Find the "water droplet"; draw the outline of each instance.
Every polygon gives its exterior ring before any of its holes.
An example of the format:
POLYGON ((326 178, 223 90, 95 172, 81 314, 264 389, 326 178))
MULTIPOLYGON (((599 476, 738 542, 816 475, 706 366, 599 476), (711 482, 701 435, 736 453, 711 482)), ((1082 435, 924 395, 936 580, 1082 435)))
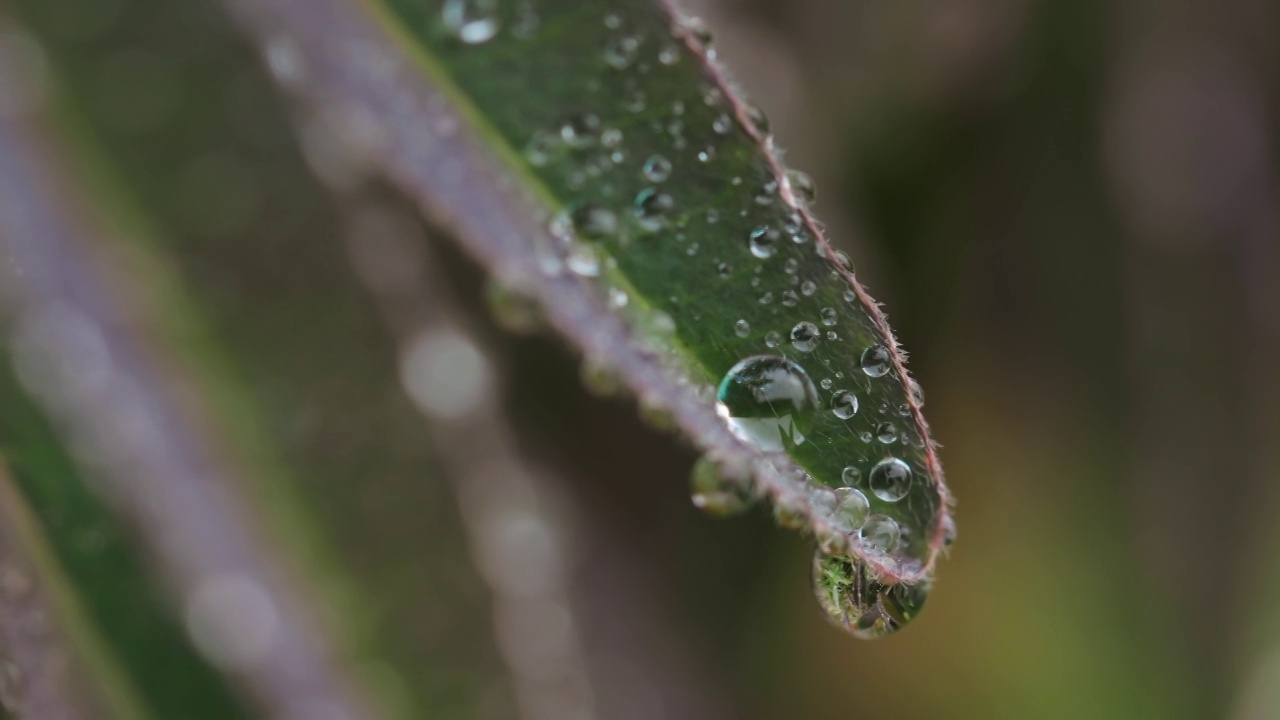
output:
POLYGON ((601 272, 601 265, 599 257, 594 248, 581 243, 574 243, 569 249, 565 259, 565 264, 571 272, 584 277, 598 277, 601 272))
POLYGON ((543 130, 534 133, 525 148, 525 156, 533 166, 543 166, 549 161, 559 146, 559 136, 543 130))
POLYGON ((765 343, 768 348, 776 348, 780 346, 782 341, 781 335, 775 331, 768 332, 765 337, 765 343))
POLYGON ((586 147, 594 142, 598 136, 601 122, 598 116, 591 114, 570 116, 559 128, 559 134, 562 141, 571 147, 578 148, 586 147))
POLYGON ((833 326, 837 324, 838 318, 837 311, 831 307, 823 307, 820 312, 820 318, 823 325, 828 326, 833 326))
POLYGON ((897 458, 886 458, 875 465, 869 475, 869 485, 873 495, 886 502, 897 502, 906 496, 910 490, 913 479, 913 472, 908 464, 897 458))
POLYGON ((718 516, 727 516, 740 513, 748 509, 753 502, 752 494, 749 489, 747 477, 735 478, 727 476, 716 461, 704 455, 695 463, 690 477, 691 499, 694 506, 710 514, 718 516))
POLYGON ((770 226, 761 226, 756 228, 750 233, 749 240, 750 251, 756 258, 766 259, 772 256, 776 251, 781 235, 780 231, 770 226))
POLYGON ((886 553, 890 552, 896 548, 901 538, 901 530, 898 524, 894 519, 884 515, 873 515, 868 519, 859 532, 859 536, 864 545, 876 551, 886 553))
POLYGON ((590 240, 601 240, 616 236, 619 229, 618 218, 614 212, 604 207, 588 202, 572 211, 570 218, 574 228, 580 237, 590 240))
POLYGON ((761 109, 754 105, 748 104, 746 108, 746 112, 748 120, 760 135, 765 136, 769 135, 771 128, 767 115, 761 109))
POLYGON ((913 379, 908 379, 908 390, 915 403, 919 407, 923 407, 925 402, 925 395, 922 387, 918 382, 913 379))
POLYGON ((884 376, 890 369, 890 358, 888 350, 883 345, 875 344, 865 349, 860 359, 861 368, 866 375, 873 378, 884 376))
POLYGON ((733 129, 733 122, 731 116, 726 113, 722 113, 713 120, 712 127, 713 131, 721 135, 726 135, 733 129))
POLYGON ((759 205, 763 206, 767 206, 772 203, 778 191, 778 183, 774 180, 768 180, 759 187, 754 197, 754 201, 759 205))
POLYGON ((642 171, 645 178, 651 182, 656 183, 660 183, 668 179, 672 172, 672 165, 671 161, 661 155, 652 155, 645 163, 642 171))
POLYGON ((497 282, 491 282, 486 285, 485 300, 490 313, 498 325, 509 331, 521 334, 531 334, 543 327, 543 316, 537 302, 531 295, 515 290, 497 282))
POLYGON ((806 204, 811 204, 816 198, 816 189, 810 176, 803 172, 796 170, 789 170, 786 175, 787 182, 792 194, 799 203, 806 204))
POLYGON ((805 280, 801 286, 801 292, 805 297, 812 296, 816 291, 816 284, 810 280, 805 280))
POLYGON ((842 390, 835 393, 832 398, 831 403, 832 410, 835 415, 842 420, 846 420, 851 418, 857 413, 859 405, 857 397, 853 392, 846 390, 842 390))
POLYGON ((837 250, 834 254, 837 265, 844 270, 849 271, 853 271, 853 263, 849 256, 844 251, 837 250))
POLYGON ((712 44, 713 38, 712 34, 702 19, 697 17, 687 17, 682 20, 681 24, 686 33, 706 49, 712 44))
POLYGON ((748 321, 744 319, 738 319, 734 326, 735 335, 740 338, 746 338, 750 333, 750 325, 748 321))
POLYGON ((647 188, 637 195, 635 201, 635 215, 642 228, 649 231, 656 231, 667 225, 669 213, 674 209, 675 201, 669 194, 660 191, 655 188, 647 188))
POLYGON ((876 429, 876 436, 879 441, 884 444, 890 444, 894 442, 898 439, 898 429, 891 423, 885 422, 878 425, 876 429))
POLYGON ((606 46, 604 56, 606 63, 613 68, 620 70, 630 67, 636 59, 640 45, 640 37, 635 35, 622 35, 611 39, 606 46))
POLYGON ((830 556, 818 551, 814 558, 812 576, 813 587, 818 604, 832 623, 861 639, 873 639, 894 633, 908 624, 919 614, 927 599, 929 591, 927 584, 883 584, 861 563, 846 557, 830 556))
POLYGON ((728 421, 730 429, 736 437, 767 451, 778 451, 804 442, 804 433, 818 403, 817 391, 803 367, 780 356, 762 355, 747 358, 734 365, 722 380, 717 393, 717 413, 728 421))
POLYGON ((865 443, 869 443, 872 441, 873 437, 872 433, 869 431, 861 431, 858 435, 861 442, 865 443))
POLYGON ((658 54, 658 59, 661 64, 669 66, 675 64, 680 59, 679 48, 675 43, 668 42, 661 47, 658 54))
POLYGON ((782 293, 782 304, 787 307, 795 307, 799 301, 799 296, 794 291, 788 290, 782 293))
POLYGON ((943 518, 942 536, 943 548, 948 549, 955 543, 957 531, 954 519, 949 514, 943 518))
POLYGON ((851 486, 855 485, 860 482, 862 473, 858 467, 850 465, 844 468, 842 472, 842 479, 845 484, 851 486))
POLYGON ((454 37, 466 44, 482 44, 493 38, 500 28, 497 5, 497 0, 446 0, 441 10, 441 19, 444 26, 454 37))
POLYGON ((793 327, 790 334, 790 343, 797 350, 803 352, 810 352, 815 349, 819 341, 820 335, 818 328, 811 322, 803 321, 793 327))
POLYGON ((607 128, 600 134, 600 142, 602 147, 612 149, 619 147, 621 145, 624 138, 622 131, 616 128, 607 128))
POLYGON ((833 382, 831 378, 825 378, 820 382, 820 386, 825 390, 830 390, 833 385, 833 382))
POLYGON ((758 298, 759 304, 764 305, 770 304, 774 301, 774 297, 772 292, 766 292, 758 298))
POLYGON ((644 111, 647 106, 647 99, 645 94, 642 90, 634 89, 625 93, 623 97, 623 105, 626 110, 633 113, 639 113, 644 111))

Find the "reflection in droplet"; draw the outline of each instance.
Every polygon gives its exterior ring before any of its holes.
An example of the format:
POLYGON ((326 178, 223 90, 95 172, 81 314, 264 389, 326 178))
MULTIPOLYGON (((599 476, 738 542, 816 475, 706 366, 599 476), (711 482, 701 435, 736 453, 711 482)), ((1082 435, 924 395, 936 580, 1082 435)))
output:
POLYGON ((860 365, 864 373, 871 377, 882 377, 890 370, 890 358, 888 350, 883 345, 875 344, 865 349, 860 359, 860 365))
POLYGON ((897 502, 907 495, 910 490, 913 478, 913 473, 909 465, 901 459, 890 457, 879 462, 872 469, 869 475, 869 485, 872 492, 879 498, 887 502, 897 502))
POLYGON ((854 416, 858 410, 858 400, 856 396, 853 392, 846 390, 836 391, 831 400, 832 411, 839 419, 848 419, 854 416))
POLYGON ((880 583, 863 563, 844 557, 826 555, 820 551, 815 554, 812 573, 812 584, 818 603, 831 623, 863 639, 878 638, 898 631, 911 622, 920 612, 928 597, 929 587, 924 583, 914 585, 900 584, 888 585, 880 583))
POLYGON ((790 334, 790 340, 792 347, 801 352, 810 352, 816 348, 821 336, 817 327, 812 322, 802 321, 794 326, 790 334))
POLYGON ((901 538, 901 528, 893 518, 883 515, 874 515, 868 519, 859 532, 859 536, 866 547, 879 552, 890 552, 897 547, 901 538))
POLYGON ((762 355, 747 358, 734 365, 722 380, 717 393, 717 413, 727 420, 734 435, 767 451, 779 451, 804 442, 804 432, 818 404, 817 390, 805 370, 796 363, 780 356, 762 355))

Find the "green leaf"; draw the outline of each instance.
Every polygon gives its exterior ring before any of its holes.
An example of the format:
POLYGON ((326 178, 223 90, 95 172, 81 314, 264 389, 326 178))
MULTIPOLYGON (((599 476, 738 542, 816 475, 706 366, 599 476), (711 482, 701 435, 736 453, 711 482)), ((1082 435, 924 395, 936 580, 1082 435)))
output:
POLYGON ((749 461, 756 489, 770 497, 781 518, 813 530, 825 550, 861 558, 885 582, 925 580, 950 536, 949 497, 916 389, 883 315, 805 205, 809 182, 782 166, 763 114, 738 96, 716 63, 709 35, 699 24, 679 18, 666 4, 637 0, 603 3, 556 0, 533 2, 369 0, 363 4, 376 23, 340 1, 327 0, 307 19, 298 3, 281 0, 261 4, 231 3, 262 39, 279 79, 320 106, 341 110, 362 130, 359 153, 383 165, 505 283, 540 300, 549 321, 597 363, 613 369, 644 403, 666 410, 692 439, 725 466, 749 461), (779 357, 800 367, 815 387, 816 409, 805 391, 782 403, 765 375, 756 375, 754 391, 763 398, 749 427, 717 417, 715 396, 736 364, 757 356, 779 357), (875 531, 860 539, 826 489, 853 486, 868 498, 875 531))

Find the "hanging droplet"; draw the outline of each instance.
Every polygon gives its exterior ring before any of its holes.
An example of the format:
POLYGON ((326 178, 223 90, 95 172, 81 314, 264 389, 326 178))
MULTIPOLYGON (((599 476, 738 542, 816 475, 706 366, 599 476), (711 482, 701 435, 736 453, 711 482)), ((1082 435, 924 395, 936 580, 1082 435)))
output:
POLYGON ((667 224, 669 215, 675 207, 675 201, 669 194, 659 191, 655 188, 647 188, 639 193, 635 200, 635 215, 642 228, 649 231, 657 231, 667 224))
POLYGON ((819 551, 815 555, 813 563, 812 584, 818 603, 831 623, 862 639, 873 639, 897 632, 912 621, 920 612, 928 598, 929 586, 925 583, 913 585, 901 584, 888 585, 880 583, 865 565, 847 557, 831 556, 819 551))
POLYGON ((913 473, 909 465, 901 459, 890 457, 879 462, 872 469, 869 475, 869 486, 873 494, 880 499, 887 502, 897 502, 903 498, 909 493, 913 479, 913 473))
POLYGON ((808 174, 795 170, 789 170, 786 176, 788 184, 795 199, 803 204, 811 204, 816 198, 816 190, 812 180, 808 174))
POLYGON ((873 378, 884 376, 890 370, 890 358, 888 350, 882 345, 876 344, 867 348, 862 354, 860 361, 861 368, 866 375, 873 378))
POLYGON ((731 432, 740 439, 749 442, 766 451, 779 451, 805 442, 804 434, 818 404, 817 390, 805 370, 795 362, 779 356, 762 355, 746 358, 732 367, 719 385, 717 396, 717 413, 728 422, 731 432))
POLYGON ((898 524, 893 518, 883 515, 874 515, 869 518, 859 531, 859 537, 865 546, 875 551, 886 553, 893 551, 899 543, 901 536, 901 530, 898 524))
POLYGON ((797 350, 801 352, 810 352, 816 348, 820 337, 820 332, 814 323, 803 321, 794 326, 790 334, 790 344, 797 350))
POLYGON ((722 517, 741 513, 750 507, 754 500, 746 478, 731 478, 726 476, 717 462, 704 455, 695 464, 690 475, 691 499, 694 506, 710 514, 722 517))
POLYGON ((846 420, 851 418, 857 413, 859 405, 857 397, 853 392, 846 390, 837 391, 832 397, 831 404, 832 411, 839 419, 846 420))
POLYGON ((446 0, 441 10, 441 20, 444 26, 452 35, 465 44, 482 44, 493 38, 501 27, 496 0, 446 0))
POLYGON ((772 256, 776 251, 778 243, 782 236, 778 229, 768 226, 761 226, 754 229, 749 236, 749 246, 751 254, 760 259, 766 259, 772 256))
POLYGON ((673 167, 671 161, 661 155, 652 155, 645 163, 642 170, 644 177, 649 181, 655 183, 660 183, 668 179, 671 175, 673 167))

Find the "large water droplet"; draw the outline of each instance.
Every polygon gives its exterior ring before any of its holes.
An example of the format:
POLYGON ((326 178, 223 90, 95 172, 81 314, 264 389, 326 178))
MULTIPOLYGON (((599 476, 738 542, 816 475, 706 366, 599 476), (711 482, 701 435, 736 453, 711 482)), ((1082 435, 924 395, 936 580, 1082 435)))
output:
POLYGON ((866 522, 870 514, 870 503, 864 494, 856 488, 840 488, 835 490, 836 502, 830 516, 833 524, 838 530, 847 533, 860 529, 866 522))
POLYGON ((886 458, 875 465, 869 475, 869 485, 872 492, 880 499, 887 502, 897 502, 908 494, 913 480, 913 472, 907 463, 897 458, 886 458))
POLYGON ((690 476, 691 498, 693 505, 708 513, 719 516, 726 516, 741 513, 752 505, 753 499, 746 478, 731 478, 726 476, 719 464, 707 456, 703 456, 695 464, 690 476))
POLYGON ((878 638, 898 631, 916 617, 926 602, 929 592, 928 584, 907 585, 903 584, 887 585, 879 582, 862 563, 846 557, 830 556, 818 551, 813 560, 812 583, 818 604, 832 623, 862 639, 878 638))
POLYGON ((858 407, 858 400, 856 396, 853 392, 846 390, 836 391, 832 398, 831 405, 833 413, 842 420, 846 420, 852 417, 857 413, 858 407))
POLYGON ((861 368, 865 374, 871 377, 880 377, 886 374, 890 368, 890 358, 888 350, 883 345, 875 344, 868 347, 861 355, 860 364, 861 368))
POLYGON ((717 412, 728 421, 730 429, 736 437, 767 451, 779 451, 804 442, 804 433, 818 404, 817 390, 805 370, 793 361, 778 356, 762 355, 747 358, 734 365, 719 384, 717 412))
POLYGON ((859 531, 859 536, 865 546, 875 551, 886 553, 890 552, 896 548, 901 538, 901 528, 893 518, 883 515, 874 515, 869 518, 859 531))
POLYGON ((794 326, 790 334, 790 340, 792 347, 801 352, 810 352, 816 348, 820 337, 820 332, 814 324, 806 321, 802 321, 794 326))
POLYGON ((441 20, 446 29, 456 38, 466 44, 482 44, 493 38, 501 27, 498 13, 497 0, 446 0, 441 10, 441 20))

